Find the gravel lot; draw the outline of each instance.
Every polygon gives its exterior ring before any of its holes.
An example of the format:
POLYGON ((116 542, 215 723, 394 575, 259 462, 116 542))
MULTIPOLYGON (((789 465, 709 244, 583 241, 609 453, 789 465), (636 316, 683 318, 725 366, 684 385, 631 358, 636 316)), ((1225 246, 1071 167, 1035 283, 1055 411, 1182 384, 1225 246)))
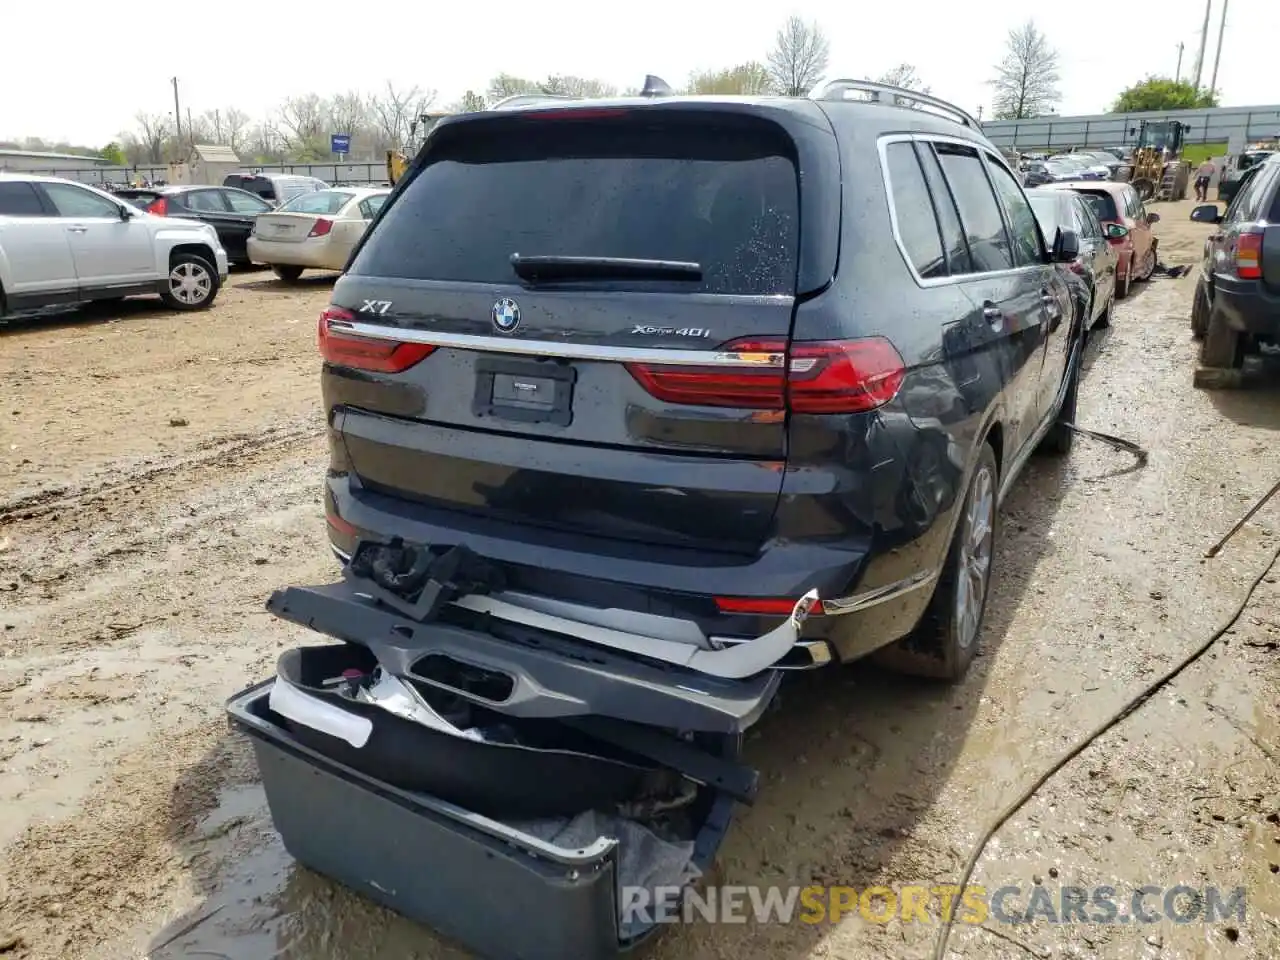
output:
MULTIPOLYGON (((236 274, 211 312, 178 317, 147 301, 0 327, 0 958, 450 959, 464 953, 293 864, 274 835, 248 747, 226 730, 223 699, 271 672, 279 651, 304 637, 261 609, 273 587, 332 578, 319 494, 323 456, 314 325, 331 283, 324 276, 289 288, 262 272, 236 274)), ((1036 458, 1006 505, 998 590, 989 609, 982 655, 961 687, 938 688, 861 666, 804 677, 750 740, 750 757, 764 773, 760 802, 740 813, 717 868, 722 883, 882 885, 954 882, 987 823, 1082 735, 1205 639, 1226 618, 1278 545, 1280 502, 1266 509, 1213 561, 1202 554, 1280 474, 1280 390, 1204 393, 1191 389, 1190 278, 1154 280, 1118 307, 1113 329, 1092 338, 1081 395, 1080 425, 1131 438, 1151 451, 1149 466, 1135 471, 1131 456, 1083 440, 1063 463, 1036 458)), ((1190 885, 1248 889, 1244 923, 958 925, 949 942, 953 957, 1280 957, 1280 564, 1238 623, 1204 658, 1055 776, 994 838, 973 877, 986 887, 1190 885)), ((938 925, 869 922, 853 913, 836 925, 695 925, 667 932, 651 954, 661 958, 926 958, 938 925)), ((1185 220, 1191 204, 1159 204, 1163 256, 1167 263, 1195 262, 1206 228, 1185 220)))

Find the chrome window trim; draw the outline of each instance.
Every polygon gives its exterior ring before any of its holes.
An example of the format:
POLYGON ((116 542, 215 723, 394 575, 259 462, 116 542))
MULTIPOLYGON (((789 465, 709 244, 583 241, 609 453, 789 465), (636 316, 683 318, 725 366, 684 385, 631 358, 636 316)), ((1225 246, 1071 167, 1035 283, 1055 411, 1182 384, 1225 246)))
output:
POLYGON ((547 340, 513 339, 509 337, 453 333, 359 322, 331 321, 329 329, 364 337, 468 350, 584 360, 662 365, 681 365, 719 367, 740 367, 750 365, 781 369, 785 362, 784 354, 744 354, 711 350, 689 350, 615 346, 585 343, 570 343, 547 340))
MULTIPOLYGON (((877 148, 893 238, 904 263, 916 284, 922 288, 939 287, 973 280, 1011 276, 1042 268, 1044 263, 992 271, 974 272, 927 279, 919 275, 903 241, 894 204, 892 183, 888 170, 887 148, 894 143, 948 143, 973 149, 988 160, 1001 163, 1008 172, 1008 166, 988 147, 973 140, 941 134, 927 133, 887 134, 878 139, 877 148)), ((1004 220, 1003 208, 992 184, 993 195, 1004 220)))

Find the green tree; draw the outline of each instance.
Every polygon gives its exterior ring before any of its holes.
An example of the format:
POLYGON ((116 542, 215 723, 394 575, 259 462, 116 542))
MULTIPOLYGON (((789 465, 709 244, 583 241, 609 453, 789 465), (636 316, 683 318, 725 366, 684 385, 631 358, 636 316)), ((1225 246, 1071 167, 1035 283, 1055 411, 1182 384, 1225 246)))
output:
POLYGON ((689 92, 693 94, 714 95, 759 95, 771 92, 772 84, 768 70, 763 64, 754 61, 723 69, 704 71, 695 73, 690 77, 689 92))
POLYGON ((1218 106, 1218 96, 1212 91, 1203 89, 1197 90, 1192 84, 1158 76, 1149 76, 1144 80, 1122 91, 1112 109, 1114 113, 1204 108, 1218 106))
POLYGON ((122 166, 126 165, 126 157, 119 143, 113 141, 104 146, 99 152, 99 156, 110 164, 118 166, 122 166))

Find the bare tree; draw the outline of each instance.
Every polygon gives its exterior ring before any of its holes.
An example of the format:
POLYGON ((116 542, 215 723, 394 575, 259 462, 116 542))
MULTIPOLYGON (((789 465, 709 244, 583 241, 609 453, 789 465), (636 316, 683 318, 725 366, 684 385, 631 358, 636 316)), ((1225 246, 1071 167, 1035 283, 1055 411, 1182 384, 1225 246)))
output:
POLYGON ((998 65, 996 77, 991 83, 995 90, 994 102, 996 119, 1024 119, 1043 115, 1060 100, 1060 94, 1057 85, 1059 81, 1058 54, 1049 44, 1045 35, 1036 28, 1033 20, 1029 20, 1024 26, 1009 31, 1006 55, 998 65))
POLYGON ((539 83, 503 73, 497 75, 490 81, 487 92, 489 101, 495 102, 515 95, 540 92, 539 83))
POLYGON ((768 71, 776 92, 791 96, 801 96, 808 92, 826 72, 829 56, 829 43, 817 23, 805 23, 800 17, 792 15, 777 33, 774 50, 767 57, 768 71))
POLYGON ((450 114, 476 112, 485 110, 487 106, 486 100, 484 96, 472 90, 467 90, 459 100, 450 105, 447 109, 450 114))
POLYGON ((541 93, 578 98, 592 98, 613 97, 617 95, 617 88, 601 81, 569 75, 552 75, 538 85, 541 93))
POLYGON ((435 97, 435 91, 424 91, 416 85, 406 90, 397 91, 392 83, 388 81, 385 95, 374 95, 369 98, 369 110, 372 122, 384 148, 395 148, 409 140, 411 125, 429 108, 435 97))
POLYGON ((328 104, 314 92, 287 99, 278 110, 280 124, 279 131, 287 148, 301 158, 307 158, 316 153, 325 154, 327 149, 322 150, 320 146, 328 125, 328 104))
POLYGON ((220 121, 224 138, 222 142, 238 154, 247 146, 248 136, 250 125, 250 117, 244 112, 232 106, 221 112, 220 121))
POLYGON ((741 95, 758 95, 768 93, 772 90, 772 82, 767 67, 755 61, 715 71, 704 71, 693 74, 690 79, 689 92, 695 94, 741 95))
POLYGON ((876 82, 915 91, 926 95, 931 92, 931 88, 922 82, 918 75, 915 67, 911 64, 903 63, 882 74, 876 82))
POLYGON ((141 146, 142 162, 157 164, 164 162, 165 147, 173 132, 172 126, 168 117, 161 114, 149 114, 141 112, 134 117, 137 128, 136 138, 127 136, 126 140, 134 139, 137 144, 141 146))
POLYGON ((270 122, 264 122, 251 128, 245 135, 244 150, 251 154, 252 159, 261 162, 281 162, 287 157, 287 151, 284 140, 276 126, 270 122))

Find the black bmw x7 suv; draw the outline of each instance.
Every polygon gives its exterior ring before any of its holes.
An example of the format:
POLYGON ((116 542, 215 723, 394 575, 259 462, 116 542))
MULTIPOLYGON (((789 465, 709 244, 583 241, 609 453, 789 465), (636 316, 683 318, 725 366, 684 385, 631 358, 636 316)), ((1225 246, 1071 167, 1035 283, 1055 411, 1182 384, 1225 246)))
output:
POLYGON ((437 125, 338 280, 319 327, 330 453, 325 504, 333 549, 348 558, 358 541, 397 538, 438 551, 462 544, 502 573, 502 604, 470 603, 471 608, 649 663, 694 664, 709 676, 746 683, 760 666, 802 668, 852 659, 894 644, 924 674, 958 679, 974 656, 992 571, 999 505, 1035 447, 1070 448, 1082 332, 1059 267, 1078 255, 1078 239, 1068 231, 1048 247, 1017 178, 970 117, 943 101, 858 81, 836 81, 809 98, 665 96, 540 104, 448 118, 437 125), (779 647, 777 627, 791 623, 796 632, 779 647))

